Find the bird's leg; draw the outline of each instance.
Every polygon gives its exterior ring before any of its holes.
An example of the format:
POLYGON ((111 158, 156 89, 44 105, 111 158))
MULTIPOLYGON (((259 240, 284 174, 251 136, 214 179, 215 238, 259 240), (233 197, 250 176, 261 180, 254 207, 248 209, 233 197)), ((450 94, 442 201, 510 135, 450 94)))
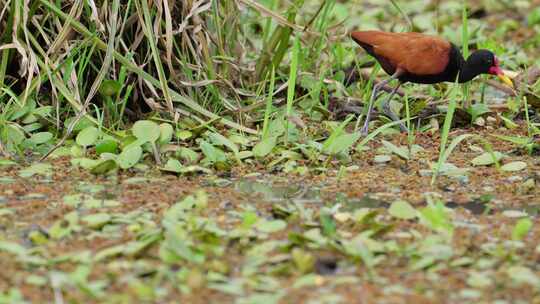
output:
MULTIPOLYGON (((397 78, 403 74, 402 70, 398 69, 391 77, 385 80, 380 82, 373 87, 373 89, 370 100, 368 108, 368 111, 366 115, 366 119, 362 129, 361 130, 361 134, 365 136, 366 135, 368 134, 369 123, 370 121, 371 115, 376 97, 377 97, 378 91, 388 83, 397 78)), ((392 93, 391 95, 392 95, 397 91, 397 87, 392 93)))
MULTIPOLYGON (((393 89, 388 97, 384 102, 382 106, 384 113, 388 116, 394 121, 396 121, 400 120, 398 116, 394 113, 390 107, 390 102, 393 96, 397 91, 401 85, 400 81, 397 86, 393 89)), ((402 121, 399 125, 402 132, 408 132, 408 129, 402 121)))

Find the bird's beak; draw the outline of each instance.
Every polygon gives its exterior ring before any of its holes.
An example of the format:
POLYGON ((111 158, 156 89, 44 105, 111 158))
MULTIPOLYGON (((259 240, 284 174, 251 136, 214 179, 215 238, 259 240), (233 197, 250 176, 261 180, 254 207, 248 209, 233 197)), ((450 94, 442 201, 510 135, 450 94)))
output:
POLYGON ((489 73, 495 75, 504 83, 512 88, 514 88, 513 82, 511 80, 508 76, 506 76, 500 67, 496 66, 494 66, 490 68, 489 73))
POLYGON ((512 82, 510 78, 503 73, 499 73, 501 74, 497 74, 497 77, 503 82, 512 88, 514 88, 513 82, 512 82))

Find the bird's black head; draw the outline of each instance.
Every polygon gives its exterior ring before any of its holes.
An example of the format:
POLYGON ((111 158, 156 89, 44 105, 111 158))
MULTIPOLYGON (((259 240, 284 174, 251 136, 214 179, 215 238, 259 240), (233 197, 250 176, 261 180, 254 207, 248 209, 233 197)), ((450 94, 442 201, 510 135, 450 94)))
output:
POLYGON ((489 74, 498 76, 503 82, 510 86, 513 86, 511 80, 507 77, 499 66, 499 62, 497 58, 491 51, 482 49, 474 52, 469 56, 465 64, 467 67, 468 72, 476 75, 483 74, 489 74))
POLYGON ((469 68, 473 70, 479 74, 492 74, 497 75, 497 71, 501 69, 498 66, 498 61, 495 55, 491 51, 481 49, 483 50, 478 50, 472 53, 468 58, 466 62, 469 68))

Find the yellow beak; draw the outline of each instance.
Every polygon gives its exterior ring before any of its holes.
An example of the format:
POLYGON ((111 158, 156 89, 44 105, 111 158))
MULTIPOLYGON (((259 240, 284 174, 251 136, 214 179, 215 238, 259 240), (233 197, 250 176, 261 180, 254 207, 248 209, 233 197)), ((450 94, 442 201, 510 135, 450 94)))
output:
POLYGON ((506 84, 512 88, 514 88, 513 82, 512 82, 510 78, 502 73, 498 74, 497 75, 497 76, 502 82, 506 84))

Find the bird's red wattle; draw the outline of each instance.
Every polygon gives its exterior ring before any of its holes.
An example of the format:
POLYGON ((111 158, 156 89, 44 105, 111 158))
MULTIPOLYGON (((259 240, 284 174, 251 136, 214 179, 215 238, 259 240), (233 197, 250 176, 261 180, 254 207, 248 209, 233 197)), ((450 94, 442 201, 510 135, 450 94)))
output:
POLYGON ((490 67, 489 71, 488 72, 489 74, 496 75, 500 75, 504 74, 502 70, 497 64, 497 61, 494 66, 490 67))

